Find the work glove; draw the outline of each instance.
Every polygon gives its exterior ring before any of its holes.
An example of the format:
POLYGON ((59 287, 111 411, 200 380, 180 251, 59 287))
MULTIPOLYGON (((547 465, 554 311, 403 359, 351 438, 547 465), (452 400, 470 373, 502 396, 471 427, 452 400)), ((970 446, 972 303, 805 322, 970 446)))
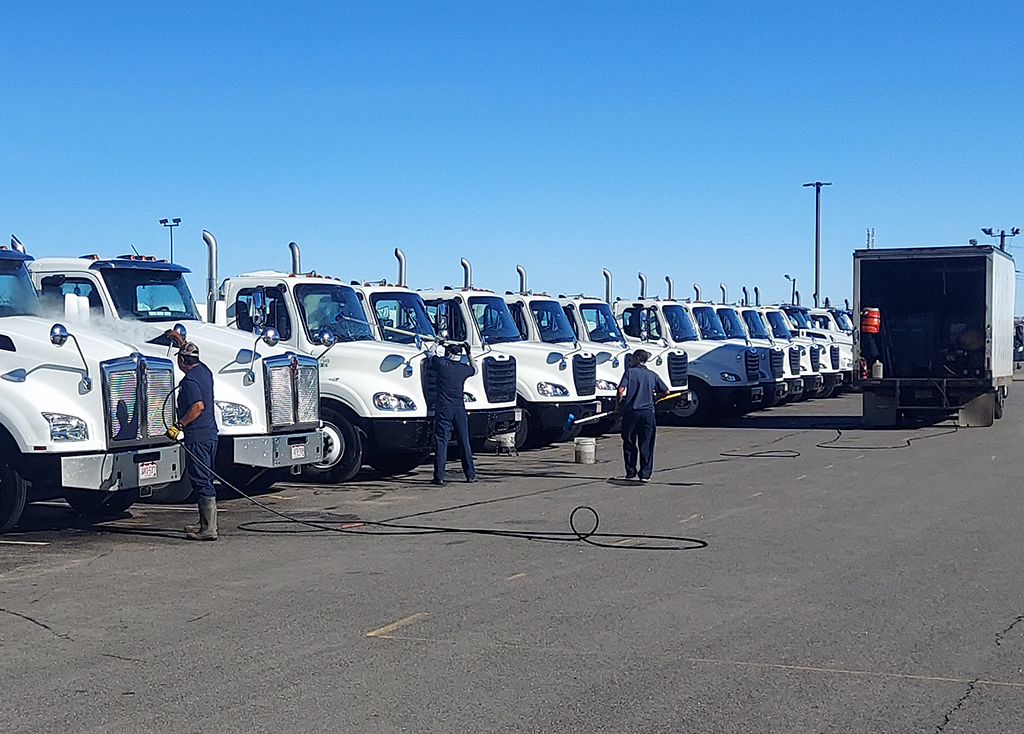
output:
POLYGON ((178 441, 183 440, 183 428, 177 423, 168 428, 165 435, 173 441, 178 441))

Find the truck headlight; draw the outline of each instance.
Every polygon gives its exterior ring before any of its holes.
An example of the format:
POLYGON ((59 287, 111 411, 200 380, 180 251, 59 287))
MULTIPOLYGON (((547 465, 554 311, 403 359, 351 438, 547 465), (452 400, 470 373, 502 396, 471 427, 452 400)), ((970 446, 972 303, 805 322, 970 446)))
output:
POLYGON ((388 411, 411 411, 416 409, 416 404, 412 399, 406 396, 383 392, 374 395, 373 402, 378 409, 388 411))
POLYGON ((567 388, 558 384, 547 382, 539 382, 537 385, 537 390, 542 396, 549 397, 566 397, 570 394, 567 388))
POLYGON ((723 381, 733 383, 737 383, 742 381, 741 377, 735 374, 726 372, 722 372, 720 376, 723 381))
POLYGON ((596 388, 600 390, 614 391, 617 390, 617 384, 611 381, 600 379, 596 380, 596 388))
POLYGON ((224 426, 245 426, 252 425, 252 411, 246 406, 230 402, 214 401, 220 412, 221 422, 224 426))
POLYGON ((468 403, 472 402, 476 402, 476 398, 473 394, 468 392, 464 392, 463 396, 464 398, 464 402, 468 403))
POLYGON ((50 440, 55 442, 84 441, 89 439, 87 424, 80 418, 71 415, 43 412, 42 416, 46 419, 49 425, 50 440))

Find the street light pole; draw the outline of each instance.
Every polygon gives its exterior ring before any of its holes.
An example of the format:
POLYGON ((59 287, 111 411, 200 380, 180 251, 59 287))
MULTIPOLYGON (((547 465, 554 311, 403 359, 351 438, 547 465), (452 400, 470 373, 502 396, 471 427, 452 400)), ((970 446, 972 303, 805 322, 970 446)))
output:
POLYGON ((814 303, 815 307, 819 307, 820 279, 820 195, 821 187, 831 185, 831 182, 819 182, 807 183, 802 186, 807 187, 814 186, 816 190, 816 218, 815 241, 815 280, 814 303))
POLYGON ((163 219, 159 220, 159 223, 168 228, 170 237, 170 262, 174 263, 173 250, 173 228, 179 226, 181 219, 179 218, 174 218, 172 219, 163 219))
POLYGON ((997 235, 995 228, 983 228, 981 231, 985 234, 993 237, 998 236, 1000 239, 1000 249, 1005 251, 1005 241, 1007 236, 1013 237, 1021 233, 1021 229, 1017 227, 1013 227, 1008 234, 1006 230, 999 230, 997 235))

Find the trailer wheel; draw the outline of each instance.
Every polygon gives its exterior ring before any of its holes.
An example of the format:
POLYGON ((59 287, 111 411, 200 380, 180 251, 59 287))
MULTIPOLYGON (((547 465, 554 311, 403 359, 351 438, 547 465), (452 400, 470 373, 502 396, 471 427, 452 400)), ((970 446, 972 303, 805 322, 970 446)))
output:
POLYGON ((120 516, 139 499, 139 492, 137 488, 128 490, 122 490, 114 492, 105 492, 93 490, 75 489, 67 489, 64 496, 69 505, 79 513, 88 518, 94 520, 115 518, 120 516))
POLYGON ((361 468, 363 460, 363 444, 357 428, 339 411, 324 406, 322 410, 324 448, 322 462, 304 467, 302 476, 309 481, 324 483, 339 483, 347 481, 355 476, 361 468))
MULTIPOLYGON (((23 512, 27 496, 27 486, 25 481, 9 464, 4 458, 0 456, 0 534, 9 531, 16 525, 23 512)), ((4 448, 8 448, 5 443, 4 448)))

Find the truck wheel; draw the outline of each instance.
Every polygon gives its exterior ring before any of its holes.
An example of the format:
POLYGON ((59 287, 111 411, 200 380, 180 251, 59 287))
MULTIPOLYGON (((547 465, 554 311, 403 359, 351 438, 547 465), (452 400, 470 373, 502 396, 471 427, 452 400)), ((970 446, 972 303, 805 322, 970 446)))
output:
POLYGON ((230 499, 240 497, 239 490, 247 495, 266 493, 276 482, 285 480, 289 475, 288 469, 255 467, 236 465, 230 465, 217 472, 231 487, 226 486, 222 481, 215 485, 218 499, 230 499))
POLYGON ((26 482, 7 462, 4 458, 0 457, 0 534, 9 531, 16 525, 22 514, 26 502, 27 494, 26 482))
POLYGON ((376 470, 382 474, 389 475, 408 473, 418 467, 429 457, 431 451, 427 449, 412 451, 394 451, 382 452, 372 457, 368 463, 376 470))
POLYGON ((325 407, 322 411, 324 447, 322 463, 306 466, 303 470, 303 477, 308 481, 323 483, 339 483, 347 481, 355 476, 361 468, 363 459, 363 446, 358 430, 340 412, 325 407))
POLYGON ((139 489, 122 490, 114 492, 105 492, 93 490, 73 489, 67 489, 64 496, 69 505, 79 513, 87 518, 96 520, 115 518, 120 516, 139 499, 139 489))
POLYGON ((1000 419, 1003 417, 1004 409, 1004 401, 1005 399, 1003 393, 1001 392, 997 392, 995 404, 994 409, 994 419, 1000 419))
POLYGON ((667 421, 674 425, 686 426, 701 425, 710 422, 712 415, 712 398, 710 388, 702 382, 693 379, 689 388, 690 392, 690 400, 688 404, 678 406, 667 414, 667 421))
POLYGON ((826 379, 823 382, 822 388, 817 392, 815 397, 822 398, 828 398, 832 396, 836 390, 836 386, 834 381, 826 379))
POLYGON ((523 408, 522 416, 515 433, 515 447, 517 451, 522 449, 526 446, 530 431, 530 416, 527 410, 523 408))

